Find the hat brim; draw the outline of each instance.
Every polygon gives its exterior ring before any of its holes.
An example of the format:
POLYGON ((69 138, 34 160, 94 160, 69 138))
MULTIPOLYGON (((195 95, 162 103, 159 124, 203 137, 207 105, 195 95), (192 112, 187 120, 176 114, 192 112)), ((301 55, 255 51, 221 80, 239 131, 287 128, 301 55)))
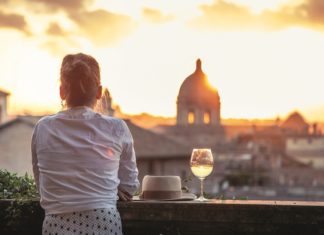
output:
POLYGON ((142 198, 140 194, 140 196, 133 196, 133 200, 136 201, 188 201, 195 200, 197 198, 195 194, 191 193, 182 193, 182 196, 180 198, 168 199, 152 199, 142 198))

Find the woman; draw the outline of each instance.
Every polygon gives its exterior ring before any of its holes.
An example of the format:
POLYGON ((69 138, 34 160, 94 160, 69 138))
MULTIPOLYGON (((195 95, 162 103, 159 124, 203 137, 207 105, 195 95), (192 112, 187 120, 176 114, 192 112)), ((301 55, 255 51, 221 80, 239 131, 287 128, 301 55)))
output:
POLYGON ((104 116, 93 111, 96 101, 101 98, 102 88, 100 84, 100 69, 96 60, 91 56, 80 53, 65 56, 62 62, 60 74, 60 98, 66 102, 67 109, 56 114, 42 118, 35 127, 32 139, 32 162, 35 181, 41 197, 40 202, 45 211, 46 216, 43 222, 43 234, 83 234, 114 234, 118 235, 122 234, 121 220, 116 207, 116 202, 118 198, 122 200, 131 200, 131 195, 138 189, 139 183, 137 178, 138 173, 131 134, 125 122, 116 118, 104 116))

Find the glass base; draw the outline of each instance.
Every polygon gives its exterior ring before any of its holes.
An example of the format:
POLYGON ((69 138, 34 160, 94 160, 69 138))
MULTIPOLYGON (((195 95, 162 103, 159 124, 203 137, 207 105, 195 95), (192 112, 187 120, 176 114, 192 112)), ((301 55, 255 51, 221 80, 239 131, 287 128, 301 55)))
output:
POLYGON ((209 201, 209 199, 208 199, 201 195, 201 196, 196 199, 195 200, 195 201, 204 202, 209 201))

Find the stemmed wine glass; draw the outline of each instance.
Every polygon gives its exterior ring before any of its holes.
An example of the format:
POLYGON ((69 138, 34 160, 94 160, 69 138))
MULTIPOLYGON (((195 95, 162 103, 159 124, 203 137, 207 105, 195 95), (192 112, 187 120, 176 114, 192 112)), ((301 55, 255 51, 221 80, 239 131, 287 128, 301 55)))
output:
POLYGON ((203 180, 209 175, 210 175, 213 169, 213 156, 211 150, 212 149, 207 149, 203 148, 205 149, 193 149, 191 157, 190 164, 191 170, 195 176, 199 178, 201 182, 201 188, 200 197, 195 200, 201 201, 205 201, 208 200, 204 197, 203 192, 203 180))

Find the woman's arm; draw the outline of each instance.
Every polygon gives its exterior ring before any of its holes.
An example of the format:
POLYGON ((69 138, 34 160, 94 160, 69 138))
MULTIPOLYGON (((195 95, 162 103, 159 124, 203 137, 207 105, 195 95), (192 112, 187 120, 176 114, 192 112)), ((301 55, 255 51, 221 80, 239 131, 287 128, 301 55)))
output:
POLYGON ((124 121, 122 121, 124 131, 123 140, 123 148, 122 153, 120 157, 119 171, 118 174, 120 181, 119 188, 118 188, 120 196, 129 196, 134 194, 139 187, 138 175, 138 171, 136 163, 136 158, 134 148, 133 139, 128 127, 124 121))
POLYGON ((36 139, 37 125, 36 125, 33 132, 31 144, 32 162, 32 163, 34 178, 36 185, 38 192, 39 190, 39 173, 38 162, 36 150, 36 139))

